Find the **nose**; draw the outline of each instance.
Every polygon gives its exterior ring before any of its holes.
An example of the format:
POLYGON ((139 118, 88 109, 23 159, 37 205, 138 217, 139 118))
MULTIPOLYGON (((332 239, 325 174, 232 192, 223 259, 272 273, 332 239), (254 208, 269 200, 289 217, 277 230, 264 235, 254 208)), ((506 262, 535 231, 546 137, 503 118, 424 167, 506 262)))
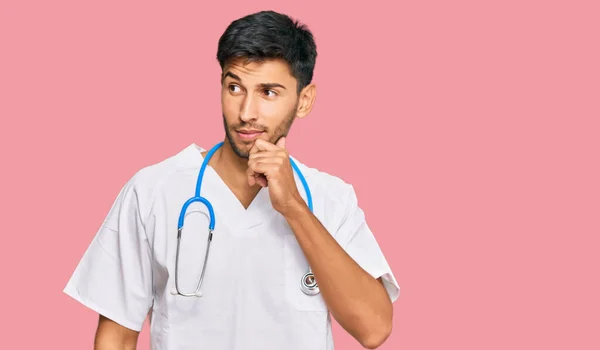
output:
POLYGON ((251 94, 246 94, 242 103, 240 113, 240 119, 246 122, 253 121, 258 119, 258 102, 256 98, 251 94))

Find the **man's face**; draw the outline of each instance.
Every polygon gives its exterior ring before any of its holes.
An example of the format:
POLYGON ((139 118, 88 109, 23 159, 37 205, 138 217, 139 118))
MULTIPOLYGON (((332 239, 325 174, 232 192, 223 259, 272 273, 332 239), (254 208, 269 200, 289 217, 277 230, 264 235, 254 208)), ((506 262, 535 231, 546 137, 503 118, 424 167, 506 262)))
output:
POLYGON ((247 158, 255 140, 259 138, 275 143, 281 136, 286 136, 297 114, 298 101, 297 86, 297 81, 291 74, 287 64, 283 61, 273 60, 247 63, 241 59, 224 66, 221 98, 225 131, 227 139, 235 153, 240 157, 247 158))

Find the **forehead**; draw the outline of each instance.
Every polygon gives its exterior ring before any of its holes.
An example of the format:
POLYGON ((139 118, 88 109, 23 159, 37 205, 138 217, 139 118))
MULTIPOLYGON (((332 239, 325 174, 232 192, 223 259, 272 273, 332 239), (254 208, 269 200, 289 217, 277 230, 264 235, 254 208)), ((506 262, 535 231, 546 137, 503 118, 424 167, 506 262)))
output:
POLYGON ((279 83, 285 86, 294 86, 296 83, 296 79, 292 76, 290 68, 286 61, 280 60, 250 61, 243 59, 237 59, 225 65, 223 71, 223 77, 228 72, 230 72, 241 78, 243 84, 279 83))

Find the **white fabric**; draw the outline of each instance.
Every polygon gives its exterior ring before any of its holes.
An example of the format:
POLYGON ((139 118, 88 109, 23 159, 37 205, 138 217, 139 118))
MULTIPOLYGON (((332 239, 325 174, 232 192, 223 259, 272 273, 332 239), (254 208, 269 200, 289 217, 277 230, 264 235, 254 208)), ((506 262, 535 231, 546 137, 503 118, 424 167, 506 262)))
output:
MULTIPOLYGON (((206 169, 200 195, 210 200, 215 211, 216 225, 202 290, 203 297, 184 297, 170 293, 174 286, 174 274, 178 215, 184 202, 193 196, 204 149, 193 144, 177 154, 161 162, 141 169, 122 188, 103 224, 93 239, 63 291, 84 305, 126 327, 140 332, 146 317, 150 314, 151 349, 158 350, 209 349, 214 350, 282 350, 330 350, 334 348, 329 314, 321 295, 307 297, 300 289, 300 279, 309 267, 293 233, 281 215, 271 207, 268 189, 262 189, 249 208, 245 209, 210 165, 206 169)), ((399 298, 399 286, 373 234, 368 227, 352 186, 335 177, 304 165, 294 158, 311 188, 315 214, 343 248, 373 277, 382 277, 392 302, 399 298)), ((179 286, 185 292, 194 292, 202 268, 208 228, 208 212, 202 203, 193 203, 188 209, 183 229, 179 270, 179 286)), ((306 198, 300 180, 296 178, 300 193, 306 198)))

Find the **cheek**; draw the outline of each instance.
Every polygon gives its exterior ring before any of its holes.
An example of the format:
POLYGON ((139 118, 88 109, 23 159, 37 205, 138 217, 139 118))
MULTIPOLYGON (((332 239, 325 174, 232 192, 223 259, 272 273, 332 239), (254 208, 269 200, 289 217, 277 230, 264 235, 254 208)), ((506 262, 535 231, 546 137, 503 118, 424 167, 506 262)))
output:
POLYGON ((277 102, 269 101, 264 101, 259 108, 259 114, 264 121, 272 125, 277 125, 283 121, 292 111, 293 105, 291 105, 285 101, 275 101, 277 102))
POLYGON ((230 126, 239 122, 239 108, 237 111, 235 105, 234 106, 235 101, 229 97, 223 97, 221 101, 222 109, 222 113, 224 118, 227 125, 230 126))
POLYGON ((259 114, 263 119, 268 120, 272 120, 277 117, 278 113, 277 112, 279 108, 278 103, 267 101, 261 101, 261 102, 259 106, 259 114))
POLYGON ((227 112, 231 112, 236 110, 237 108, 239 111, 239 106, 240 102, 235 98, 234 98, 226 89, 222 91, 221 98, 221 102, 223 110, 223 111, 227 112))

